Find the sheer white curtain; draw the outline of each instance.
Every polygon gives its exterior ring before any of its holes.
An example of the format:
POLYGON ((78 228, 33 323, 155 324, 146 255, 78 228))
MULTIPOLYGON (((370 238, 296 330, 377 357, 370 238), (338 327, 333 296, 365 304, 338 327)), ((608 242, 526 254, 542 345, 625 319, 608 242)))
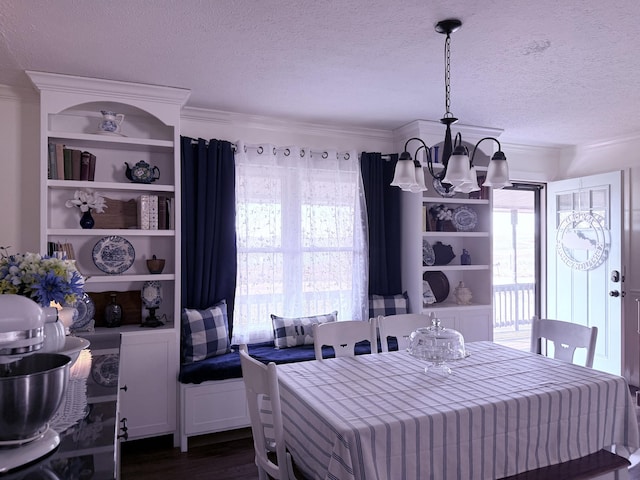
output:
POLYGON ((274 339, 270 315, 296 317, 328 313, 337 310, 339 319, 366 319, 368 306, 366 211, 357 152, 318 151, 299 147, 276 147, 272 145, 246 146, 239 142, 236 154, 236 223, 238 250, 238 270, 232 343, 254 343, 274 339))

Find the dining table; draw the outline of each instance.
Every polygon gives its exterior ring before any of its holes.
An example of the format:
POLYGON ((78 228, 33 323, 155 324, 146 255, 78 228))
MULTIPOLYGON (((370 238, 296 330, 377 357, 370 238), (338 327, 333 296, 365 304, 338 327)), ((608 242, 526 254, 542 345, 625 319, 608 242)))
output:
POLYGON ((580 458, 605 449, 626 457, 640 446, 635 407, 627 382, 623 377, 490 342, 466 343, 466 356, 449 364, 452 373, 446 374, 442 368, 426 368, 428 364, 404 351, 362 355, 277 365, 286 445, 297 466, 307 478, 348 480, 447 479, 498 479, 580 458))

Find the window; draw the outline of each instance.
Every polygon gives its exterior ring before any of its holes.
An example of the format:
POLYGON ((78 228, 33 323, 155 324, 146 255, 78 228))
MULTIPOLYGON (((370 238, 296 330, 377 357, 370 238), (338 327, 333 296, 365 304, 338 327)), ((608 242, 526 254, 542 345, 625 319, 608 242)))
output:
POLYGON ((325 155, 298 148, 277 148, 262 146, 236 156, 236 225, 238 249, 238 270, 232 343, 252 343, 271 340, 273 336, 270 314, 293 317, 322 314, 337 310, 340 319, 366 319, 367 297, 367 255, 362 184, 356 155, 331 153, 325 155))

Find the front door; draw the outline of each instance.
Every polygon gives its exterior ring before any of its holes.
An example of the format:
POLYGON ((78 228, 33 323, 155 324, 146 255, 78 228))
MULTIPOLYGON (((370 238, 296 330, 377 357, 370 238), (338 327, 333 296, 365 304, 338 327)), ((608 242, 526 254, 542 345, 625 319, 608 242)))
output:
POLYGON ((548 183, 547 212, 547 317, 599 327, 593 368, 620 375, 622 366, 622 308, 623 284, 621 236, 622 222, 622 171, 548 183))

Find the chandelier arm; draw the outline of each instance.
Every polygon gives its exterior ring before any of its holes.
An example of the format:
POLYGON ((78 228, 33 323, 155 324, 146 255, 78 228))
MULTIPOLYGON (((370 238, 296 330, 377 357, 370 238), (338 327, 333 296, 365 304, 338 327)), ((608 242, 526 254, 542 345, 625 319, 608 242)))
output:
POLYGON ((476 143, 475 147, 474 147, 472 155, 470 161, 470 167, 474 166, 473 165, 473 160, 477 149, 480 143, 484 141, 485 140, 491 140, 495 141, 498 145, 498 151, 501 151, 501 145, 499 141, 496 138, 492 137, 484 137, 476 143))

